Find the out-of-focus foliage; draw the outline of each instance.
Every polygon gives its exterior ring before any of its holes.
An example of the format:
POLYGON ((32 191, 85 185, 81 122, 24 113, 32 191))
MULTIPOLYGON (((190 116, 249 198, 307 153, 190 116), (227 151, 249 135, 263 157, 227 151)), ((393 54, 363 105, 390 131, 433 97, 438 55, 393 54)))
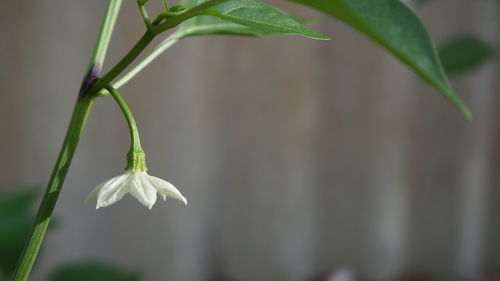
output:
POLYGON ((17 261, 19 257, 34 221, 34 204, 36 203, 39 193, 35 190, 30 189, 7 193, 0 194, 0 267, 1 275, 6 276, 10 276, 15 269, 17 261))
POLYGON ((448 74, 457 74, 472 70, 480 65, 494 55, 494 49, 489 44, 478 38, 473 35, 460 35, 450 39, 439 48, 439 52, 445 69, 448 74))
POLYGON ((49 281, 139 281, 139 275, 134 272, 126 272, 109 263, 103 262, 87 261, 89 262, 81 262, 75 263, 61 267, 53 273, 49 281))
MULTIPOLYGON (((23 189, 18 191, 0 194, 0 280, 8 280, 13 273, 30 231, 35 217, 35 209, 40 193, 35 189, 23 189)), ((77 261, 69 265, 61 267, 51 276, 50 281, 138 281, 140 276, 136 273, 125 272, 108 263, 102 262, 81 262, 77 261)))

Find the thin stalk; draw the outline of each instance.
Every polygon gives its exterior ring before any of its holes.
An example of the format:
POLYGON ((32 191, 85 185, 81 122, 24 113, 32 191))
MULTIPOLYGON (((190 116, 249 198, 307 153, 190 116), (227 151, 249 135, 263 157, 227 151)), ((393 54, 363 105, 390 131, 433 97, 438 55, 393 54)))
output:
POLYGON ((152 25, 150 20, 146 9, 144 5, 148 2, 148 0, 144 1, 145 0, 137 0, 137 2, 140 13, 147 28, 149 29, 151 26, 152 25))
POLYGON ((97 80, 95 84, 93 84, 86 94, 92 96, 96 96, 99 91, 100 91, 108 85, 135 60, 154 38, 156 36, 147 30, 140 39, 124 57, 108 72, 101 78, 97 80))
POLYGON ((109 0, 94 50, 92 54, 87 73, 84 78, 65 138, 37 214, 35 222, 16 269, 13 281, 26 281, 28 278, 42 243, 54 209, 65 178, 92 105, 96 95, 131 64, 158 34, 179 24, 183 21, 200 14, 204 10, 213 5, 228 0, 213 0, 193 8, 178 16, 174 17, 158 26, 149 28, 146 32, 125 56, 108 72, 101 78, 99 78, 106 53, 122 0, 109 0))
POLYGON ((121 5, 121 0, 109 0, 107 9, 105 13, 104 18, 89 65, 87 74, 82 82, 82 86, 75 105, 69 126, 68 127, 65 138, 41 203, 39 207, 35 222, 16 269, 14 276, 13 281, 26 281, 28 278, 42 243, 65 178, 92 105, 94 97, 93 95, 86 95, 85 93, 95 80, 101 69, 105 55, 112 33, 113 27, 117 17, 118 11, 121 5))
POLYGON ((127 122, 129 129, 131 140, 131 150, 142 150, 140 142, 140 139, 138 131, 136 122, 131 111, 129 107, 125 101, 116 89, 111 86, 107 86, 106 89, 111 95, 115 100, 119 106, 127 122))
POLYGON ((85 97, 78 97, 68 129, 57 160, 41 203, 36 217, 34 226, 25 247, 15 272, 13 281, 24 281, 28 279, 32 266, 36 258, 42 243, 61 189, 79 140, 81 133, 83 129, 93 102, 93 97, 87 96, 85 97))
POLYGON ((176 16, 168 18, 168 14, 162 12, 153 22, 159 23, 163 20, 166 20, 162 23, 154 26, 151 29, 154 34, 159 34, 164 31, 169 29, 181 23, 186 20, 199 15, 211 7, 229 0, 210 0, 189 9, 176 16))
MULTIPOLYGON (((201 14, 203 12, 214 5, 229 1, 227 0, 211 0, 190 9, 177 16, 173 17, 159 25, 151 26, 122 61, 121 61, 95 84, 89 92, 89 94, 103 96, 110 94, 105 88, 108 85, 133 61, 156 36, 164 31, 174 27, 186 20, 201 14)), ((174 32, 156 47, 153 52, 116 82, 112 84, 115 89, 118 89, 139 73, 141 71, 162 53, 180 40, 185 35, 181 32, 174 32)), ((156 21, 161 18, 161 15, 155 20, 156 21)))
POLYGON ((145 158, 145 154, 140 144, 140 140, 136 122, 131 112, 129 107, 118 91, 111 86, 106 86, 106 90, 110 93, 117 103, 122 111, 127 122, 129 128, 131 140, 131 144, 130 149, 127 156, 127 165, 124 170, 138 171, 137 170, 143 171, 147 171, 146 163, 145 158))
POLYGON ((101 25, 97 39, 95 44, 94 49, 89 62, 89 69, 96 63, 102 64, 104 62, 107 51, 111 37, 119 12, 123 0, 116 0, 114 1, 109 1, 105 14, 104 19, 101 25))
MULTIPOLYGON (((176 26, 182 22, 192 17, 199 15, 201 11, 205 10, 208 5, 202 4, 194 8, 193 8, 178 16, 171 18, 171 20, 160 25, 149 28, 123 59, 118 62, 112 69, 101 78, 89 89, 88 94, 93 96, 96 95, 108 85, 121 73, 135 60, 157 35, 176 26)), ((228 0, 217 0, 217 3, 226 1, 228 0)))
MULTIPOLYGON (((117 89, 121 87, 129 81, 134 77, 146 67, 154 60, 169 48, 179 41, 181 39, 174 33, 162 42, 148 55, 138 64, 129 71, 115 82, 112 84, 115 89, 117 89)), ((110 93, 104 90, 100 92, 100 95, 106 95, 110 93)))

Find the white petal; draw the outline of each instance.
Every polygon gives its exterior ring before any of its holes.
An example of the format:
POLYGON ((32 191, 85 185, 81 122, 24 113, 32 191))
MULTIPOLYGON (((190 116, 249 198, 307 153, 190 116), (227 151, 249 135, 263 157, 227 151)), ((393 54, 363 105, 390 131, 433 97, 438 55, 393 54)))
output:
POLYGON ((106 184, 109 180, 106 181, 101 183, 94 188, 89 195, 85 198, 84 203, 85 205, 89 203, 89 201, 90 201, 96 198, 100 189, 106 184))
POLYGON ((131 173, 127 173, 111 179, 104 183, 98 192, 96 209, 101 207, 105 207, 113 204, 122 199, 124 195, 129 191, 126 187, 128 181, 129 181, 131 177, 131 173))
POLYGON ((185 204, 187 205, 187 201, 186 199, 175 186, 168 182, 160 178, 148 175, 147 174, 147 178, 156 189, 165 201, 167 196, 168 196, 172 197, 181 201, 185 204))
POLYGON ((133 173, 131 184, 129 189, 131 195, 135 197, 139 202, 150 209, 155 204, 157 197, 156 190, 152 184, 146 179, 146 173, 138 171, 133 173))

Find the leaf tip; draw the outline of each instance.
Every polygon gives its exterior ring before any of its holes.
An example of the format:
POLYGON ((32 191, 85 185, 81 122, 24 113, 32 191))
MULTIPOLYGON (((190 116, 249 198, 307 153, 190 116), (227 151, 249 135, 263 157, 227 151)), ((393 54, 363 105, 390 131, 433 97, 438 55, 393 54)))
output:
POLYGON ((307 36, 310 38, 318 40, 326 41, 331 40, 331 38, 320 34, 316 34, 313 36, 307 36))
POLYGON ((466 119, 468 121, 473 121, 474 118, 472 113, 470 110, 461 100, 458 99, 452 102, 455 106, 463 115, 466 119))
POLYGON ((461 99, 453 90, 449 84, 444 88, 440 87, 438 87, 435 83, 431 83, 432 85, 436 87, 439 91, 455 108, 459 110, 468 121, 473 121, 473 117, 472 113, 465 103, 461 100, 461 99))
POLYGON ((474 117, 470 110, 469 111, 468 107, 464 106, 463 107, 461 110, 468 122, 469 120, 470 122, 474 121, 474 117))

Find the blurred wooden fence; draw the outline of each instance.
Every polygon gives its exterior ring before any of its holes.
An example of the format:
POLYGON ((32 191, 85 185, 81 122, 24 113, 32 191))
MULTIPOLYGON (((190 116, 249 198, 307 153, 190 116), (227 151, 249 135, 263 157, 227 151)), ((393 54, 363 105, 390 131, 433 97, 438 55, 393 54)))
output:
MULTIPOLYGON (((347 265, 369 279, 386 280, 407 272, 421 272, 447 277, 470 276, 480 271, 500 268, 499 185, 499 72, 497 59, 466 75, 451 80, 476 116, 471 124, 410 71, 370 41, 336 21, 322 17, 315 28, 334 38, 328 43, 287 36, 263 39, 227 37, 195 38, 180 43, 121 91, 137 116, 151 173, 172 181, 190 200, 187 208, 176 202, 158 203, 151 212, 129 198, 115 206, 97 211, 83 204, 83 198, 99 182, 122 172, 128 144, 127 130, 116 105, 108 97, 96 102, 55 213, 62 222, 49 237, 35 276, 42 276, 57 264, 80 258, 103 258, 145 272, 145 281, 205 280, 214 274, 230 276, 238 280, 300 280, 347 265)), ((46 183, 61 142, 106 1, 20 1, 3 2, 0 12, 0 145, 0 189, 46 183)), ((494 1, 446 0, 434 2, 419 10, 438 43, 456 33, 473 32, 498 46, 500 30, 498 5, 494 1)), ((143 31, 133 3, 126 1, 107 61, 116 62, 143 31)), ((291 5, 291 10, 306 15, 318 15, 291 5)))

